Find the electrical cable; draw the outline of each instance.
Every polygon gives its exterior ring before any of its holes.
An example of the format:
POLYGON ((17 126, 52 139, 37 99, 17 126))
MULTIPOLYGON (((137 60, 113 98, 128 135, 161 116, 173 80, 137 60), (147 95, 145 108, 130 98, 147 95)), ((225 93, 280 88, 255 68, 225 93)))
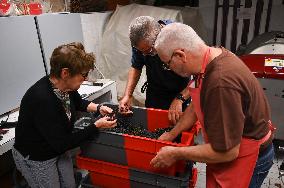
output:
POLYGON ((4 121, 7 122, 9 118, 11 112, 7 115, 7 119, 4 121))
POLYGON ((98 69, 98 68, 94 63, 94 67, 99 74, 100 74, 101 78, 102 79, 106 78, 105 77, 102 72, 98 69))

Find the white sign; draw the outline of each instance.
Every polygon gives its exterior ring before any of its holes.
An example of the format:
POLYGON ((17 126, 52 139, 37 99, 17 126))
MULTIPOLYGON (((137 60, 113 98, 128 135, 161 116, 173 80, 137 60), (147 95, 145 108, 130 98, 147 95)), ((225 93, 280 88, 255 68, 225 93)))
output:
POLYGON ((276 67, 281 68, 279 67, 283 68, 284 66, 284 60, 280 59, 272 59, 269 58, 265 59, 265 66, 272 67, 276 67))

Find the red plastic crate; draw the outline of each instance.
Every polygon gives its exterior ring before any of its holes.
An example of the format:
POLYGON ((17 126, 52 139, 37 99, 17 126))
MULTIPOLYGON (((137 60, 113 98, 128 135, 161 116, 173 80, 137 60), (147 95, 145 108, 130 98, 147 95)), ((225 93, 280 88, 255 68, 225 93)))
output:
MULTIPOLYGON (((96 139, 86 142, 81 148, 81 156, 87 158, 108 162, 118 164, 152 172, 170 175, 173 175, 177 172, 182 172, 185 165, 185 161, 180 161, 168 168, 161 169, 157 169, 150 166, 150 162, 155 156, 161 147, 168 146, 175 146, 179 147, 193 145, 194 137, 197 132, 199 128, 197 123, 191 130, 187 132, 183 132, 181 138, 181 143, 175 143, 142 137, 124 134, 102 131, 96 139)), ((150 131, 154 131, 157 128, 164 128, 170 126, 170 123, 167 115, 168 111, 164 110, 150 109, 135 107, 137 108, 133 108, 134 114, 130 121, 140 122, 142 126, 150 131)))
POLYGON ((38 15, 43 13, 42 10, 42 5, 39 3, 31 3, 27 5, 29 8, 29 14, 32 15, 38 15))
POLYGON ((88 170, 93 185, 106 188, 114 188, 112 187, 121 188, 138 188, 136 187, 151 188, 159 187, 174 188, 178 187, 185 188, 192 188, 195 186, 197 179, 197 169, 187 166, 184 170, 185 172, 179 176, 168 176, 144 171, 126 166, 90 159, 85 158, 81 157, 77 157, 77 163, 78 167, 88 170))
POLYGON ((10 4, 7 0, 1 0, 3 1, 0 0, 0 13, 4 15, 8 13, 7 12, 11 6, 11 2, 10 4))

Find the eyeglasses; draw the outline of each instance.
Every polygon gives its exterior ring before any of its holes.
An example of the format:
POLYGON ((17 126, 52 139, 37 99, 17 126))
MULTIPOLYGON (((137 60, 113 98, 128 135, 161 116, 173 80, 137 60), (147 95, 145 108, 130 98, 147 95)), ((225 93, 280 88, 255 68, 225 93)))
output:
POLYGON ((156 52, 154 48, 154 44, 149 48, 148 49, 141 51, 143 50, 140 50, 135 47, 134 48, 139 51, 145 56, 150 55, 151 56, 155 56, 156 54, 156 52))
POLYGON ((170 59, 167 63, 163 63, 163 69, 166 70, 171 70, 170 67, 171 62, 172 64, 172 59, 174 55, 174 54, 173 52, 170 59))
POLYGON ((145 57, 146 55, 155 56, 156 54, 156 53, 153 46, 150 47, 152 48, 150 48, 146 51, 142 52, 142 53, 145 57))
POLYGON ((83 78, 86 79, 88 76, 89 72, 85 72, 87 73, 80 73, 83 78))

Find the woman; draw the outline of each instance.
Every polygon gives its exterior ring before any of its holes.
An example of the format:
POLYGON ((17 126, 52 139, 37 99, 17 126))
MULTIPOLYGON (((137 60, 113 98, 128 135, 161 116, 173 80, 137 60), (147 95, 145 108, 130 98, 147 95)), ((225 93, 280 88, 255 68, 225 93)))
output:
POLYGON ((51 70, 50 75, 42 78, 29 88, 22 99, 19 113, 18 126, 16 127, 14 148, 12 150, 14 160, 18 169, 26 179, 30 187, 57 188, 62 187, 71 188, 75 187, 72 161, 68 150, 78 147, 83 141, 92 137, 98 134, 98 128, 110 128, 116 126, 116 120, 111 120, 106 116, 98 120, 92 125, 83 130, 73 131, 75 118, 75 111, 99 112, 104 115, 112 112, 112 109, 82 99, 77 91, 82 83, 87 78, 89 70, 93 68, 95 60, 94 56, 85 52, 83 45, 80 43, 71 43, 66 45, 62 45, 56 48, 53 52, 50 61, 51 70))

